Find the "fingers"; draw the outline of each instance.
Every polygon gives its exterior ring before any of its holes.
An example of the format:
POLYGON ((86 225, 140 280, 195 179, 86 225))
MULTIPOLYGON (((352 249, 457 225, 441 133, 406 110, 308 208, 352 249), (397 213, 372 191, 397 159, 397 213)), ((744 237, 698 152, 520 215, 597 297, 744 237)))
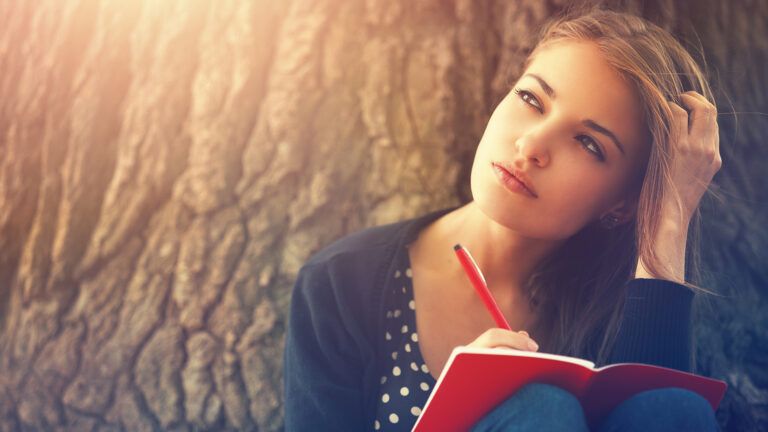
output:
POLYGON ((686 145, 688 136, 689 113, 679 105, 673 102, 669 102, 673 117, 673 126, 671 132, 672 132, 674 141, 678 144, 678 147, 686 145))
POLYGON ((499 328, 491 328, 483 333, 469 345, 471 346, 497 348, 497 347, 506 348, 510 348, 529 351, 534 351, 538 350, 538 344, 530 338, 526 331, 518 332, 510 331, 499 328))
POLYGON ((682 104, 687 110, 673 102, 670 102, 675 124, 672 129, 675 136, 676 149, 683 153, 700 154, 719 169, 721 162, 719 151, 719 132, 717 122, 717 111, 715 106, 702 95, 696 92, 690 91, 680 95, 682 104))
POLYGON ((690 111, 690 123, 689 134, 695 137, 703 137, 714 134, 717 127, 717 110, 715 106, 698 93, 694 92, 686 92, 681 95, 682 102, 690 111))

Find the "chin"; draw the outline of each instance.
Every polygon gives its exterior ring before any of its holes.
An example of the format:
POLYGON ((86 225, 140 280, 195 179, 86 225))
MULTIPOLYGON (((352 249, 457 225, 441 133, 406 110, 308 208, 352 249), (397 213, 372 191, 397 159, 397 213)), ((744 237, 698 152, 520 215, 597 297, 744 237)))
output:
POLYGON ((518 225, 524 220, 528 218, 524 217, 520 217, 520 213, 516 211, 508 205, 491 200, 486 202, 482 197, 478 200, 476 200, 477 208, 491 220, 497 224, 515 231, 529 231, 518 225))
POLYGON ((509 193, 504 189, 497 190, 487 186, 476 193, 473 183, 472 193, 477 209, 483 213, 489 219, 499 225, 529 238, 552 240, 558 241, 569 238, 578 232, 584 226, 573 226, 574 218, 568 218, 565 212, 560 213, 564 220, 560 221, 552 220, 537 212, 544 211, 529 203, 517 203, 509 197, 509 193))

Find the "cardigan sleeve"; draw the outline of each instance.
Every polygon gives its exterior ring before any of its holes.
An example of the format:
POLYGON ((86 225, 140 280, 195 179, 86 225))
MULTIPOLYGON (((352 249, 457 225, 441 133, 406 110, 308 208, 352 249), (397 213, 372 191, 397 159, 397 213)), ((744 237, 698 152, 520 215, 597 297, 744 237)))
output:
POLYGON ((613 349, 606 364, 629 362, 645 363, 690 372, 694 369, 691 360, 691 308, 694 292, 684 285, 661 279, 632 279, 628 284, 624 313, 613 349))
POLYGON ((334 288, 325 265, 320 263, 303 266, 300 270, 292 292, 284 353, 285 428, 286 432, 299 431, 319 431, 364 430, 363 368, 361 355, 344 323, 344 303, 334 288))

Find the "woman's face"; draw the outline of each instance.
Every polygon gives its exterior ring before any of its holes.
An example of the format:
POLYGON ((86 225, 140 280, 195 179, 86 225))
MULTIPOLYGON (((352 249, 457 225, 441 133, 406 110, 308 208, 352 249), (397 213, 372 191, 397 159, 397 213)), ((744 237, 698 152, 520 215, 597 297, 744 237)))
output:
POLYGON ((639 98, 635 91, 603 57, 597 46, 590 42, 556 42, 540 50, 511 90, 495 109, 478 146, 471 173, 471 188, 474 199, 481 210, 494 221, 529 237, 564 240, 609 211, 622 211, 631 215, 635 203, 624 200, 624 196, 647 160, 650 146, 642 131, 642 111, 639 98), (536 197, 512 192, 504 186, 503 175, 496 167, 496 163, 526 174, 536 197))

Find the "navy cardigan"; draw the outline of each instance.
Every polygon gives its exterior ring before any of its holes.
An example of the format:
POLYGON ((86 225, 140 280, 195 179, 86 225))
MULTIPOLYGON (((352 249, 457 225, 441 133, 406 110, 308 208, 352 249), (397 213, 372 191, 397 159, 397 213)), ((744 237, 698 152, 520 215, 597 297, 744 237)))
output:
MULTIPOLYGON (((300 270, 292 292, 284 353, 285 431, 362 431, 370 428, 375 418, 381 364, 385 358, 381 345, 384 322, 383 295, 386 276, 394 271, 394 258, 397 250, 414 240, 421 228, 456 207, 436 211, 413 219, 365 229, 341 238, 313 255, 300 270)), ((683 285, 660 279, 632 279, 629 283, 621 327, 608 364, 624 362, 648 363, 690 372, 693 368, 691 363, 690 314, 694 292, 683 285)))

